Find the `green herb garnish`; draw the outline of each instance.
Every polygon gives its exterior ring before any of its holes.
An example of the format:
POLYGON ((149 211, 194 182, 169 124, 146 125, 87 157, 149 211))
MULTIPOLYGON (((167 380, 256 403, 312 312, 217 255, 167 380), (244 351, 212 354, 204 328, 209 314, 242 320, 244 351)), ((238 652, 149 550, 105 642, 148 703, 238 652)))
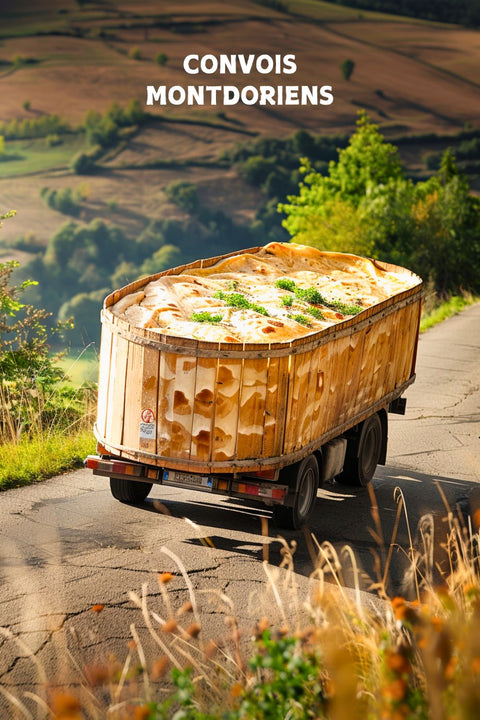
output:
POLYGON ((306 309, 306 312, 310 315, 319 320, 323 320, 324 316, 322 312, 319 308, 315 307, 310 307, 306 309))
POLYGON ((249 301, 248 298, 240 293, 225 293, 222 291, 217 291, 212 297, 223 300, 228 306, 240 309, 251 310, 263 315, 268 316, 268 312, 264 307, 249 301))
POLYGON ((284 306, 287 307, 291 307, 293 303, 293 296, 289 295, 285 295, 281 297, 281 301, 284 306))
POLYGON ((275 286, 275 287, 293 292, 294 292, 296 287, 296 283, 292 280, 287 278, 281 278, 276 281, 275 286))
POLYGON ((364 308, 358 305, 350 305, 338 300, 332 300, 330 301, 324 301, 324 305, 343 314, 348 315, 355 315, 362 311, 364 308))
POLYGON ((300 288, 296 287, 294 291, 297 298, 311 304, 317 305, 320 304, 325 304, 325 300, 321 294, 316 288, 312 287, 305 289, 300 288))
POLYGON ((222 315, 213 315, 207 311, 203 311, 201 312, 194 312, 191 317, 191 320, 194 321, 204 323, 210 323, 215 324, 220 322, 224 319, 222 315))
POLYGON ((290 315, 289 317, 294 320, 298 323, 309 327, 311 324, 309 319, 305 316, 301 314, 290 315))

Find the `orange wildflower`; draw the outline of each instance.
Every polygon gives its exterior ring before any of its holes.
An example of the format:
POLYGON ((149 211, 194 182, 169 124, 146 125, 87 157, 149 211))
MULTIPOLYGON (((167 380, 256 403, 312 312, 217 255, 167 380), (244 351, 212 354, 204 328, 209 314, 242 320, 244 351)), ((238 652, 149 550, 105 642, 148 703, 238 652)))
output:
POLYGON ((164 572, 159 574, 158 578, 160 583, 165 584, 169 583, 174 577, 173 573, 168 572, 164 572))

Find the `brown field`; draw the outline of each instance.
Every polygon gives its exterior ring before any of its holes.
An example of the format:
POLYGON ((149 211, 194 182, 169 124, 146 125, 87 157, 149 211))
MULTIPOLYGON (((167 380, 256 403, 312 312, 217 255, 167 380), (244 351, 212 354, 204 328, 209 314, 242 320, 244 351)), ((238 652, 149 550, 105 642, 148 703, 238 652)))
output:
MULTIPOLYGON (((191 161, 214 163, 221 150, 248 140, 251 133, 273 137, 287 136, 302 127, 319 133, 351 132, 359 109, 364 107, 387 135, 458 132, 467 123, 479 126, 480 90, 477 71, 480 64, 480 33, 460 28, 364 12, 313 0, 291 0, 289 15, 246 0, 207 3, 199 0, 181 4, 167 1, 113 2, 100 5, 50 0, 20 1, 8 12, 0 9, 0 122, 17 117, 37 117, 44 113, 58 113, 76 128, 91 108, 104 112, 113 100, 125 105, 133 97, 144 103, 146 85, 228 84, 325 84, 333 86, 335 100, 331 106, 249 107, 245 106, 190 108, 183 106, 153 110, 173 118, 196 120, 198 124, 165 123, 146 126, 106 164, 103 174, 83 179, 72 174, 65 165, 29 174, 28 163, 7 177, 0 163, 0 210, 17 209, 17 218, 4 223, 1 243, 29 231, 45 242, 69 218, 47 208, 38 194, 43 186, 75 188, 83 180, 90 185, 90 198, 80 220, 101 216, 121 224, 129 233, 139 232, 149 219, 178 214, 161 189, 170 181, 184 178, 196 183, 202 200, 233 214, 237 220, 250 218, 261 200, 257 191, 245 186, 234 172, 215 167, 187 167, 191 161), (298 70, 294 75, 188 76, 181 65, 187 53, 295 54, 298 70), (355 60, 355 70, 349 83, 343 79, 338 65, 347 57, 355 60), (157 161, 180 163, 176 167, 148 170, 140 166, 157 161), (10 63, 16 54, 37 61, 14 69, 10 63), (159 51, 168 54, 168 64, 162 68, 153 61, 159 51), (138 46, 142 59, 134 61, 128 53, 138 46), (115 201, 117 208, 112 210, 107 201, 115 201), (28 99, 30 110, 21 106, 28 99)), ((417 148, 405 156, 415 166, 417 148)))

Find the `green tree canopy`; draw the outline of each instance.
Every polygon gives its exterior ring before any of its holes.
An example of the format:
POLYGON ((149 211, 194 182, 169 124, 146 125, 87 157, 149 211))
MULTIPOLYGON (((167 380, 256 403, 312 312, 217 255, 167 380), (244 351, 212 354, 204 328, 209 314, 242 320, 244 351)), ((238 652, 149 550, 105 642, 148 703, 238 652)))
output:
POLYGON ((362 112, 357 123, 357 129, 346 148, 340 151, 338 162, 331 161, 326 176, 314 170, 307 159, 302 160, 301 170, 305 177, 296 196, 288 196, 288 203, 278 206, 287 216, 283 223, 295 241, 325 249, 366 254, 409 267, 426 279, 431 277, 438 292, 445 293, 462 289, 480 290, 480 201, 471 194, 467 177, 459 172, 453 154, 447 150, 437 173, 426 181, 415 183, 405 178, 396 147, 384 140, 376 125, 362 112))

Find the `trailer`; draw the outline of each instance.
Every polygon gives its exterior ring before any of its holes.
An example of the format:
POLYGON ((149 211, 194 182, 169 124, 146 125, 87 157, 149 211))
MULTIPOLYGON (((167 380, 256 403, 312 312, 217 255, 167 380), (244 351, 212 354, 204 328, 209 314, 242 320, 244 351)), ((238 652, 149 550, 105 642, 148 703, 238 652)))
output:
MULTIPOLYGON (((177 337, 149 328, 134 326, 111 311, 119 300, 144 288, 149 281, 212 266, 241 252, 198 261, 142 279, 110 294, 105 300, 101 316, 102 327, 97 418, 94 431, 97 441, 97 455, 89 456, 84 463, 97 475, 109 478, 112 495, 123 503, 143 502, 154 485, 166 485, 239 498, 256 499, 271 507, 277 526, 297 529, 308 522, 314 510, 318 489, 328 481, 364 486, 370 482, 378 465, 386 462, 389 412, 405 414, 404 390, 415 380, 415 365, 423 292, 421 279, 403 268, 370 259, 375 272, 401 273, 410 277, 409 287, 335 324, 287 342, 240 343, 203 341, 187 337, 177 337)), ((255 256, 262 248, 240 251, 255 256)))

